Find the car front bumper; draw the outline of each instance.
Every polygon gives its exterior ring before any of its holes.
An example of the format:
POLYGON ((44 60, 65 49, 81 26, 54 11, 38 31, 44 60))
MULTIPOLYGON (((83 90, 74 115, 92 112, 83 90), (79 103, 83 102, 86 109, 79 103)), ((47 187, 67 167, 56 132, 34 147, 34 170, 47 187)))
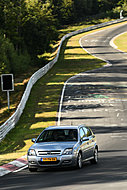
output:
POLYGON ((43 157, 37 156, 29 156, 27 157, 28 161, 29 168, 45 167, 63 167, 76 166, 77 162, 77 156, 75 155, 61 155, 57 156, 41 156, 43 157), (42 158, 56 158, 56 161, 42 161, 42 158))

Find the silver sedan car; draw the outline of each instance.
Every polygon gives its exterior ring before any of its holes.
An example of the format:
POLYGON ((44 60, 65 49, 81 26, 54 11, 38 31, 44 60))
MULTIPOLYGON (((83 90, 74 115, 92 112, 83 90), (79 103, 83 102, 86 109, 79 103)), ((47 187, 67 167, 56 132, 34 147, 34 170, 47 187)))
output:
POLYGON ((98 146, 96 143, 96 138, 94 134, 91 129, 83 125, 79 125, 81 126, 54 126, 46 128, 38 137, 37 139, 32 139, 33 145, 29 148, 27 156, 28 160, 28 165, 29 169, 31 172, 36 171, 40 167, 47 167, 70 166, 74 166, 78 168, 82 168, 83 162, 89 160, 92 164, 96 164, 98 161, 98 146))

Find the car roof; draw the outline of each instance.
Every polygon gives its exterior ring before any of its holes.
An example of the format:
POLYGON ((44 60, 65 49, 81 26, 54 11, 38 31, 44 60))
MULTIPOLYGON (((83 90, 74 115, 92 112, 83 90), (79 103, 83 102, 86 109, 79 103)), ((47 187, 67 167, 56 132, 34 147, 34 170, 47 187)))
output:
POLYGON ((82 126, 86 127, 84 125, 76 126, 72 126, 66 125, 68 126, 51 126, 45 129, 47 130, 54 129, 52 130, 59 129, 77 129, 81 127, 82 126))

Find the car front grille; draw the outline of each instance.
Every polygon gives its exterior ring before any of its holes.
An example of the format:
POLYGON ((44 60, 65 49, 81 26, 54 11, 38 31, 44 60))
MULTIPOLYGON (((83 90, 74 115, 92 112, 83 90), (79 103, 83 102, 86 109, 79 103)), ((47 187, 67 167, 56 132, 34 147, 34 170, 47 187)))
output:
POLYGON ((60 161, 58 160, 56 161, 47 161, 49 162, 45 161, 39 161, 39 164, 42 165, 54 165, 59 164, 60 161))
POLYGON ((60 155, 61 154, 61 150, 53 150, 49 151, 38 151, 38 155, 40 156, 47 155, 60 155))

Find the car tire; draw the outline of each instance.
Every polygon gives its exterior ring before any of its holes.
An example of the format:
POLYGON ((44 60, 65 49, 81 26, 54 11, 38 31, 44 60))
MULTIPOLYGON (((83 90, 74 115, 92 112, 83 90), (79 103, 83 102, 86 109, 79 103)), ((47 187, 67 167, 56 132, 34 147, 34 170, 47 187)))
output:
POLYGON ((82 154, 80 153, 78 154, 77 163, 77 169, 81 169, 83 165, 82 156, 82 154))
POLYGON ((37 170, 37 168, 29 168, 29 171, 32 172, 36 172, 37 170))
POLYGON ((91 164, 97 164, 98 162, 98 152, 97 147, 94 151, 94 157, 91 161, 90 159, 91 164))

